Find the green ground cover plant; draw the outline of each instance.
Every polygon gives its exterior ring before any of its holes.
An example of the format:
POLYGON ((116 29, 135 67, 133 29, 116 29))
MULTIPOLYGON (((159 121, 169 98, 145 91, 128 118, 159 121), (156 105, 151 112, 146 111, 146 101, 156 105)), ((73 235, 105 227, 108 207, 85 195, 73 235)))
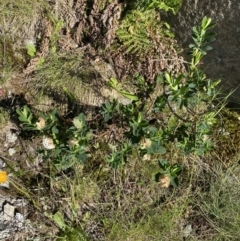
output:
POLYGON ((143 10, 153 9, 162 10, 168 12, 166 11, 171 11, 174 13, 176 13, 179 9, 181 7, 182 1, 180 0, 166 0, 162 1, 156 0, 152 1, 146 0, 148 1, 138 0, 136 1, 129 1, 130 10, 131 9, 145 9, 143 10))
POLYGON ((55 165, 60 169, 64 169, 69 168, 76 162, 84 163, 87 158, 86 154, 88 143, 92 138, 91 131, 87 128, 86 124, 85 117, 82 113, 78 116, 73 119, 73 126, 67 127, 62 126, 56 114, 56 110, 54 110, 48 115, 41 114, 37 122, 34 118, 29 108, 26 105, 23 110, 16 110, 19 116, 19 120, 23 123, 23 127, 25 131, 32 130, 38 131, 48 136, 43 139, 43 145, 46 150, 40 149, 37 151, 46 159, 52 158, 55 165))
MULTIPOLYGON (((68 108, 79 104, 79 97, 74 91, 81 80, 86 81, 95 77, 100 82, 101 73, 95 71, 94 60, 89 64, 88 60, 98 54, 103 57, 106 50, 101 48, 99 35, 90 48, 84 46, 86 53, 73 49, 61 49, 60 39, 74 34, 76 26, 70 31, 63 19, 53 18, 51 13, 47 11, 53 31, 48 38, 49 51, 41 60, 32 74, 33 78, 29 83, 36 94, 33 98, 17 105, 11 118, 18 121, 24 147, 33 146, 34 150, 24 150, 19 147, 21 153, 27 152, 24 161, 13 159, 9 156, 5 159, 12 174, 9 180, 17 195, 27 198, 35 215, 33 223, 40 230, 33 239, 38 238, 44 240, 120 240, 154 240, 158 241, 179 240, 238 240, 240 236, 237 229, 239 221, 237 205, 238 193, 238 159, 239 149, 238 126, 239 117, 237 113, 231 114, 224 108, 225 100, 218 97, 218 85, 220 81, 208 79, 201 67, 215 35, 211 30, 214 26, 210 18, 204 17, 200 25, 193 28, 193 42, 190 46, 190 62, 184 61, 186 69, 182 71, 161 71, 150 81, 138 72, 135 76, 128 76, 135 88, 127 88, 116 75, 108 78, 108 86, 130 101, 121 104, 117 99, 107 101, 100 106, 95 107, 90 117, 87 112, 68 108), (67 113, 56 105, 46 109, 37 110, 34 100, 52 96, 55 102, 68 100, 67 113)), ((176 13, 181 5, 181 1, 129 1, 121 16, 113 49, 119 44, 128 57, 134 56, 136 61, 151 52, 156 35, 166 42, 173 38, 167 24, 159 21, 157 11, 166 11, 176 13)), ((38 45, 26 46, 25 51, 33 61, 39 53, 38 45)), ((96 16, 98 1, 87 1, 87 13, 90 20, 91 10, 96 16)), ((98 14, 105 13, 106 7, 115 1, 99 1, 100 8, 98 14)), ((91 26, 85 25, 84 32, 86 42, 88 30, 92 35, 91 26)), ((10 117, 2 112, 5 123, 10 117)), ((58 1, 61 6, 66 2, 58 1)), ((97 20, 93 23, 98 26, 97 20)))
MULTIPOLYGON (((118 90, 121 94, 130 99, 132 103, 128 105, 120 104, 116 101, 104 104, 101 111, 107 128, 109 120, 117 121, 122 127, 125 130, 119 144, 111 144, 112 151, 106 155, 105 159, 111 167, 116 168, 125 164, 130 158, 134 150, 138 151, 141 158, 148 157, 151 161, 155 161, 167 152, 167 145, 171 142, 173 143, 187 154, 194 153, 202 155, 211 150, 211 141, 210 137, 212 126, 216 122, 215 117, 218 112, 205 103, 211 103, 216 96, 215 89, 219 81, 214 82, 207 79, 203 72, 198 67, 203 57, 211 48, 208 44, 214 40, 214 33, 208 31, 214 26, 209 18, 205 17, 199 27, 194 27, 193 39, 195 43, 190 45, 192 59, 189 65, 187 73, 174 76, 170 73, 166 73, 158 78, 158 82, 163 85, 164 92, 156 100, 154 112, 165 111, 169 111, 172 115, 168 124, 160 124, 153 126, 149 124, 148 116, 144 112, 144 101, 137 96, 127 92, 123 92, 116 79, 109 80, 110 86, 118 90), (163 108, 155 108, 160 106, 163 108)), ((86 125, 85 117, 83 113, 73 119, 73 126, 68 128, 61 125, 57 116, 56 110, 54 110, 48 115, 41 114, 40 118, 34 118, 29 108, 26 105, 23 110, 16 110, 23 125, 23 130, 37 130, 41 133, 48 136, 52 144, 49 148, 50 152, 46 150, 38 151, 43 155, 45 159, 52 158, 58 160, 53 162, 60 169, 70 168, 75 161, 86 162, 87 156, 86 152, 92 138, 91 132, 86 125)), ((176 163, 169 164, 169 161, 159 159, 158 161, 163 173, 157 173, 155 180, 160 180, 165 175, 169 177, 173 186, 178 186, 178 177, 182 171, 182 167, 176 163)))
MULTIPOLYGON (((119 104, 116 100, 103 104, 101 112, 104 129, 109 127, 109 123, 117 123, 123 130, 121 137, 104 144, 105 150, 101 149, 101 144, 93 140, 92 134, 82 113, 73 119, 73 126, 63 126, 59 120, 56 110, 47 115, 41 113, 38 118, 33 115, 30 109, 26 105, 22 110, 18 109, 17 113, 25 131, 34 131, 49 138, 52 146, 38 151, 45 160, 51 160, 51 164, 59 171, 51 173, 52 176, 62 170, 68 170, 78 164, 87 163, 87 157, 91 157, 89 150, 98 150, 111 168, 124 170, 137 155, 140 162, 158 162, 160 172, 151 173, 150 179, 160 183, 160 187, 167 188, 171 185, 175 187, 179 187, 179 177, 185 168, 183 163, 170 157, 169 152, 173 149, 183 155, 203 156, 211 150, 213 146, 211 139, 212 129, 215 123, 218 112, 210 103, 216 98, 216 87, 219 81, 210 81, 198 67, 203 57, 210 48, 207 44, 214 40, 214 34, 208 31, 214 26, 209 18, 205 17, 199 27, 194 29, 193 39, 195 44, 190 45, 192 58, 186 73, 181 73, 175 76, 170 73, 166 73, 158 76, 158 84, 163 85, 163 92, 156 98, 151 115, 164 112, 170 121, 151 125, 148 116, 149 112, 145 112, 145 105, 141 97, 127 92, 123 92, 116 79, 111 79, 109 84, 133 102, 127 105, 119 104), (166 157, 170 159, 161 159, 166 157)), ((111 228, 106 235, 108 241, 113 236, 120 240, 128 237, 133 238, 139 235, 138 226, 149 234, 143 233, 139 241, 151 236, 148 225, 155 220, 156 216, 150 213, 143 217, 135 224, 131 223, 126 237, 121 233, 124 223, 112 223, 111 219, 105 218, 103 222, 107 230, 111 222, 111 228)), ((60 235, 63 240, 79 237, 85 240, 77 226, 74 228, 65 224, 61 212, 57 212, 52 218, 62 231, 60 235)), ((166 223, 166 217, 172 217, 168 210, 163 222, 166 223)), ((186 208, 187 200, 178 215, 182 215, 182 211, 186 208)), ((165 233, 170 231, 165 227, 165 233)), ((154 233, 152 240, 155 240, 154 233)))
MULTIPOLYGON (((151 182, 156 181, 160 187, 167 188, 171 185, 175 187, 181 186, 181 175, 185 167, 183 162, 170 154, 174 150, 181 156, 191 155, 202 156, 209 152, 213 146, 211 142, 211 131, 216 121, 215 117, 219 111, 210 105, 216 96, 215 88, 220 81, 210 81, 198 67, 203 57, 210 48, 207 44, 213 41, 214 35, 209 30, 214 26, 209 18, 205 17, 199 27, 194 29, 193 39, 195 44, 191 45, 191 60, 186 73, 180 73, 176 75, 169 73, 159 74, 156 84, 150 89, 153 93, 157 85, 162 85, 162 91, 154 101, 153 108, 148 110, 147 102, 138 95, 123 90, 117 80, 113 78, 109 80, 109 85, 130 100, 132 103, 125 105, 121 104, 116 100, 103 104, 100 112, 102 123, 98 128, 105 130, 110 130, 110 126, 114 123, 121 127, 120 136, 108 139, 94 140, 90 124, 86 120, 86 116, 82 113, 72 119, 72 124, 66 124, 57 113, 56 108, 48 114, 42 113, 34 113, 26 106, 22 109, 16 109, 24 131, 30 131, 33 136, 43 137, 42 145, 37 151, 41 158, 49 163, 51 170, 49 177, 58 183, 57 178, 64 171, 70 172, 80 165, 85 163, 86 167, 90 164, 87 159, 100 158, 100 171, 104 160, 112 168, 121 172, 133 162, 152 163, 153 167, 149 170, 147 175, 142 177, 140 182, 144 183, 146 178, 151 182), (150 115, 153 119, 160 111, 166 115, 167 121, 156 121, 151 124, 150 115), (93 150, 97 156, 92 155, 93 150)), ((61 230, 60 235, 63 239, 85 236, 78 224, 74 224, 77 216, 70 221, 64 221, 63 211, 60 210, 51 218, 51 214, 46 214, 50 219, 54 221, 61 230)), ((134 223, 136 211, 132 210, 132 222, 127 225, 130 230, 126 236, 134 238, 139 227, 143 228, 145 222, 149 223, 154 222, 156 216, 149 211, 142 217, 137 217, 138 222, 134 223)), ((125 218, 121 213, 123 224, 114 225, 114 220, 105 217, 103 222, 107 230, 105 234, 110 241, 112 235, 117 235, 120 241, 124 236, 116 233, 121 231, 125 218), (114 228, 109 230, 109 222, 114 228)), ((177 218, 181 215, 188 202, 186 200, 179 211, 171 210, 178 213, 177 218)), ((145 79, 140 77, 141 81, 136 84, 140 94, 145 79)), ((54 184, 59 186, 57 190, 65 189, 61 184, 54 184)), ((142 233, 142 240, 150 235, 142 233)), ((100 178, 104 180, 103 172, 99 172, 100 178)), ((34 199, 33 203, 37 208, 39 204, 34 199)), ((126 177, 120 177, 120 181, 124 182, 126 177)), ((172 217, 168 214, 166 210, 166 217, 172 217)), ((71 206, 73 214, 75 208, 71 206)), ((76 198, 75 193, 72 199, 76 198)))

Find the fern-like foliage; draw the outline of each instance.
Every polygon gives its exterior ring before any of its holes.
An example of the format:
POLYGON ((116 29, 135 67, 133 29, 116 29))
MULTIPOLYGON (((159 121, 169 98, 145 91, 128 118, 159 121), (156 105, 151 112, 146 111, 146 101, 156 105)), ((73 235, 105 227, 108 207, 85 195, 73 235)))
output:
POLYGON ((117 36, 121 43, 125 51, 129 53, 133 53, 141 55, 148 53, 156 41, 155 40, 160 37, 158 36, 171 37, 175 36, 170 32, 170 26, 166 23, 160 21, 159 13, 158 9, 166 12, 171 10, 174 14, 180 7, 183 0, 129 0, 125 9, 120 27, 117 31, 117 36))
POLYGON ((171 11, 175 14, 178 11, 182 4, 182 0, 131 0, 129 1, 128 2, 128 8, 132 10, 134 9, 137 10, 143 10, 143 11, 152 9, 156 9, 161 10, 166 12, 171 11))
POLYGON ((169 30, 169 25, 161 21, 159 15, 155 9, 151 9, 147 10, 133 10, 127 13, 121 23, 120 28, 116 32, 118 38, 121 43, 122 48, 128 53, 131 53, 140 55, 147 54, 156 43, 156 39, 170 37, 174 36, 169 30))
POLYGON ((125 48, 126 52, 135 53, 146 53, 150 49, 152 45, 151 40, 151 35, 155 33, 156 33, 157 29, 161 30, 160 29, 158 25, 156 13, 154 10, 147 10, 143 12, 139 10, 134 10, 127 14, 126 16, 122 22, 121 26, 117 31, 117 35, 124 48, 125 48))

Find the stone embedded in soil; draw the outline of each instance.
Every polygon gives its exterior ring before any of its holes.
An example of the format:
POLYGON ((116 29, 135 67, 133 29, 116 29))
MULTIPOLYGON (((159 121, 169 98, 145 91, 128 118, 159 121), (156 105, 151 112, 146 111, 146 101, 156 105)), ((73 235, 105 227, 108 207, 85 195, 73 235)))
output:
POLYGON ((13 148, 9 148, 8 151, 9 156, 13 156, 16 152, 17 151, 13 148))
POLYGON ((32 236, 33 232, 35 232, 30 220, 26 219, 26 216, 28 203, 26 200, 22 199, 18 199, 5 196, 1 194, 0 195, 0 240, 7 240, 8 237, 11 240, 27 240, 26 235, 28 235, 32 236), (24 239, 20 238, 21 237, 25 237, 24 239), (21 210, 21 212, 20 212, 16 210, 21 210))
POLYGON ((185 226, 183 230, 183 237, 185 237, 185 238, 189 236, 190 236, 191 232, 193 231, 192 226, 193 225, 189 224, 185 226))
POLYGON ((17 212, 15 215, 16 223, 17 221, 16 226, 20 228, 23 226, 25 218, 24 217, 21 213, 17 212))
POLYGON ((15 142, 16 142, 18 138, 16 134, 17 133, 12 133, 10 130, 6 135, 6 144, 15 144, 15 142))
POLYGON ((8 203, 7 202, 4 206, 3 204, 3 209, 1 213, 0 212, 1 218, 3 221, 4 222, 13 220, 14 216, 15 207, 12 205, 8 203))
POLYGON ((0 158, 0 170, 2 170, 6 165, 6 164, 3 159, 0 158))

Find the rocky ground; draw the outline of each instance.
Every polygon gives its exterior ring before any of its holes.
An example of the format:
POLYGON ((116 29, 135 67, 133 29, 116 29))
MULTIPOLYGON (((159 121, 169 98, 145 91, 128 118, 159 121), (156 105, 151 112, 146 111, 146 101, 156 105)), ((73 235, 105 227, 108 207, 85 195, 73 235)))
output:
MULTIPOLYGON (((24 237, 27 238, 34 234, 34 230, 29 219, 27 220, 29 209, 28 211, 29 204, 27 200, 23 198, 18 197, 14 192, 10 186, 8 181, 5 183, 1 184, 0 195, 0 207, 1 211, 0 214, 1 218, 0 225, 0 240, 20 240, 24 237), (26 236, 24 235, 29 234, 26 236)), ((17 150, 20 145, 16 128, 12 125, 10 125, 1 130, 1 142, 3 145, 1 148, 0 167, 2 170, 6 168, 6 164, 5 161, 11 159, 11 161, 16 162, 21 158, 17 150), (4 155, 5 152, 8 155, 4 155)), ((8 178, 9 180, 11 178, 11 173, 8 178)))

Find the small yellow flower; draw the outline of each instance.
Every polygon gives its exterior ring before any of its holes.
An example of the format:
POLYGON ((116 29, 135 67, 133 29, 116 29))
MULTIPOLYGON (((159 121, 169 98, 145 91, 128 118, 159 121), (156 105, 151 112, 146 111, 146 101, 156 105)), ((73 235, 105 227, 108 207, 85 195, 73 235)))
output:
POLYGON ((171 182, 169 177, 165 175, 163 175, 162 177, 161 175, 159 182, 160 180, 160 186, 164 188, 168 188, 169 187, 171 182))
POLYGON ((38 130, 42 130, 45 126, 46 125, 45 120, 41 117, 38 118, 39 122, 36 122, 36 126, 38 130))
POLYGON ((145 149, 151 146, 152 142, 150 139, 146 138, 145 137, 142 141, 141 139, 141 143, 140 147, 141 149, 145 149))
POLYGON ((3 183, 5 183, 7 181, 8 177, 6 172, 4 171, 0 171, 0 184, 3 183))
POLYGON ((144 155, 143 156, 143 161, 150 161, 151 159, 151 155, 147 154, 146 154, 144 155))
POLYGON ((78 145, 78 140, 74 138, 71 139, 67 141, 69 142, 67 142, 69 147, 71 148, 77 145, 78 145))

